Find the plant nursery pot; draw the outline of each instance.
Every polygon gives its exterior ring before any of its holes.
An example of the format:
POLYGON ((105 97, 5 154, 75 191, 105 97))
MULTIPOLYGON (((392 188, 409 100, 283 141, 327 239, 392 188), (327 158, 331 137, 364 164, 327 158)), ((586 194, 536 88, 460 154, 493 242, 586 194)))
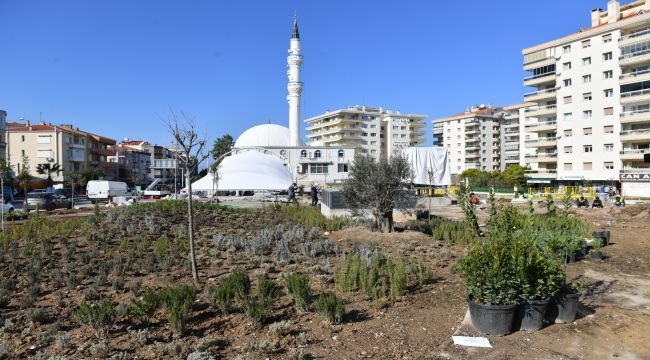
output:
POLYGON ((576 317, 578 302, 579 298, 579 294, 575 293, 569 294, 561 293, 555 295, 551 300, 547 308, 546 317, 550 322, 561 323, 570 323, 574 321, 576 317))
POLYGON ((514 327, 515 330, 530 331, 535 331, 541 329, 544 324, 544 320, 547 308, 551 298, 547 299, 539 300, 528 300, 520 304, 518 309, 514 327))
POLYGON ((603 255, 601 251, 591 251, 590 254, 592 261, 597 261, 595 262, 602 261, 602 255, 603 255))
POLYGON ((574 263, 576 262, 576 258, 577 256, 576 252, 572 252, 572 253, 565 256, 565 263, 574 263))
POLYGON ((610 231, 608 230, 597 230, 592 233, 594 239, 600 239, 602 247, 603 246, 607 246, 609 243, 610 235, 610 231))
POLYGON ((516 313, 517 305, 494 305, 480 304, 473 301, 471 295, 468 300, 470 315, 474 328, 481 333, 490 335, 501 336, 508 334, 512 331, 513 324, 516 313))

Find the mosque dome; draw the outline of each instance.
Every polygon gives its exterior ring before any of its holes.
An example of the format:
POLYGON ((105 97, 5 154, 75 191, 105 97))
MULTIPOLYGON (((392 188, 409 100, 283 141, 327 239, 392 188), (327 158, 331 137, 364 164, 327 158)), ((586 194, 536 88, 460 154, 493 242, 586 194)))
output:
MULTIPOLYGON (((289 128, 280 125, 272 124, 262 124, 250 128, 241 134, 237 139, 234 145, 235 148, 256 147, 288 147, 290 144, 290 132, 289 128)), ((299 146, 304 146, 304 144, 301 140, 299 146)))

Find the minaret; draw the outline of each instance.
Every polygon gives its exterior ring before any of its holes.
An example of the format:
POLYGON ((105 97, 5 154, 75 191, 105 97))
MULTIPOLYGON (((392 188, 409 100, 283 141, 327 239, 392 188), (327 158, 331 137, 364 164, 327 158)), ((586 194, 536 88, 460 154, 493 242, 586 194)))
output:
POLYGON ((293 28, 290 43, 289 54, 287 58, 288 92, 287 100, 289 105, 289 119, 290 141, 290 146, 298 146, 300 143, 300 98, 303 88, 303 84, 300 80, 300 70, 303 62, 303 58, 300 54, 300 42, 297 19, 294 15, 293 28))

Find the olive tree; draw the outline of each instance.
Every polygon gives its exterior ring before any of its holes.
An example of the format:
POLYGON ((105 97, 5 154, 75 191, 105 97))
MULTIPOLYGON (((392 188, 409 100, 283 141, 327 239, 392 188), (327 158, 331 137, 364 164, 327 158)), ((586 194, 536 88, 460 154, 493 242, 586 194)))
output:
POLYGON ((198 274, 196 262, 194 235, 194 223, 192 199, 192 181, 191 183, 192 174, 196 169, 208 156, 205 152, 206 140, 198 135, 194 121, 182 112, 180 116, 172 112, 170 119, 167 122, 167 127, 177 147, 177 159, 183 167, 186 180, 188 197, 187 196, 188 218, 188 233, 190 249, 190 257, 193 279, 198 282, 198 274))
POLYGON ((382 232, 390 232, 394 231, 393 214, 393 209, 407 209, 415 198, 415 193, 409 189, 413 175, 411 166, 406 156, 399 154, 377 160, 371 157, 357 154, 349 168, 348 179, 343 183, 342 191, 348 207, 354 216, 358 216, 365 211, 370 211, 375 221, 375 227, 382 232))

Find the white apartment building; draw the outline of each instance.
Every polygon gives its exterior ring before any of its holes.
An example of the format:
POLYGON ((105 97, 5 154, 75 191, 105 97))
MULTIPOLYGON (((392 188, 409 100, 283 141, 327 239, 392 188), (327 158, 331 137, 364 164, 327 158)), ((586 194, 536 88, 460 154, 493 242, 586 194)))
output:
MULTIPOLYGON (((650 174, 650 164, 643 163, 643 154, 650 151, 650 0, 638 0, 622 6, 617 0, 608 1, 607 10, 593 9, 591 15, 591 27, 567 36, 528 48, 523 50, 524 69, 530 73, 523 83, 534 90, 524 95, 524 100, 535 104, 524 109, 526 161, 533 170, 531 176, 567 183, 585 180, 595 183, 610 184, 619 181, 624 183, 643 174, 650 174)), ((631 183, 627 188, 629 195, 637 194, 644 185, 631 183)))
MULTIPOLYGON (((505 115, 509 115, 509 120, 519 127, 518 110, 506 111, 502 108, 493 107, 489 105, 476 105, 459 114, 433 120, 434 128, 434 145, 445 147, 448 150, 451 174, 458 175, 467 169, 490 170, 501 170, 506 164, 504 155, 501 146, 503 134, 500 127, 505 115), (512 120, 511 111, 517 115, 512 120)), ((519 137, 513 137, 509 132, 508 139, 511 148, 517 150, 515 163, 519 163, 518 144, 519 137)), ((514 162, 508 157, 508 163, 514 162)), ((509 156, 514 156, 509 151, 509 156)), ((509 126, 508 131, 513 130, 509 126)))
POLYGON ((363 106, 354 106, 349 108, 332 111, 304 120, 307 124, 307 146, 350 147, 358 148, 361 153, 369 155, 375 158, 389 154, 395 154, 402 148, 417 146, 425 142, 424 131, 426 115, 406 114, 381 108, 375 108, 363 106))

